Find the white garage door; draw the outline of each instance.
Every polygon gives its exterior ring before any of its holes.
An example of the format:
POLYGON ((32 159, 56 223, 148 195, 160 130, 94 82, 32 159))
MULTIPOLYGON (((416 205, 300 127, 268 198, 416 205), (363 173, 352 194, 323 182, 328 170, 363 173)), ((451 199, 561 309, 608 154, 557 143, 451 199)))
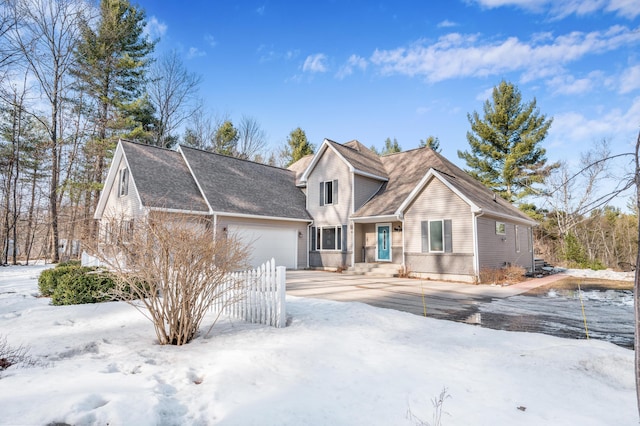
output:
POLYGON ((253 225, 229 225, 228 228, 231 235, 235 235, 243 241, 251 246, 249 262, 253 267, 258 266, 274 257, 277 266, 285 266, 290 269, 297 269, 297 231, 294 229, 253 225))

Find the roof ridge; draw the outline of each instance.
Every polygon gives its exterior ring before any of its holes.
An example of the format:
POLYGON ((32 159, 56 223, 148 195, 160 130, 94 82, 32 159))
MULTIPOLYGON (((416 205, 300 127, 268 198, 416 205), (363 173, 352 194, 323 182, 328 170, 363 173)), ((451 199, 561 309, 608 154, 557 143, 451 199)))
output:
POLYGON ((204 153, 217 156, 231 159, 245 162, 253 164, 272 168, 289 172, 291 172, 289 169, 282 167, 262 163, 248 159, 233 156, 205 150, 204 149, 196 148, 181 144, 179 144, 179 148, 185 148, 204 153))
POLYGON ((119 138, 119 141, 124 142, 143 147, 146 147, 153 148, 165 151, 172 152, 176 153, 177 151, 174 149, 159 146, 131 140, 127 139, 119 138))

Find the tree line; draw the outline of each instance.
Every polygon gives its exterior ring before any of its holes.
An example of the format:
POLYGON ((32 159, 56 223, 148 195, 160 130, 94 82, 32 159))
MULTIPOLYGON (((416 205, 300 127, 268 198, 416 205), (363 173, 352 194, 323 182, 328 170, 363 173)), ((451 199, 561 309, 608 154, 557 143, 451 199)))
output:
POLYGON ((170 149, 180 143, 215 152, 275 165, 284 165, 292 160, 286 145, 276 152, 267 152, 267 137, 256 118, 244 115, 236 124, 227 116, 217 116, 208 112, 198 93, 202 78, 188 70, 175 51, 157 55, 155 51, 158 40, 151 39, 147 32, 145 11, 126 0, 103 0, 98 4, 84 0, 1 0, 0 6, 0 263, 15 262, 18 257, 25 259, 48 257, 56 263, 61 256, 72 257, 78 254, 81 242, 94 237, 97 227, 92 219, 117 141, 122 138, 170 149))
MULTIPOLYGON (((282 147, 267 152, 267 136, 256 119, 245 115, 235 123, 229 116, 211 114, 197 94, 203 78, 187 69, 176 51, 155 55, 156 42, 147 35, 145 11, 125 0, 103 0, 97 5, 81 0, 3 0, 0 9, 0 263, 46 256, 56 263, 60 257, 75 257, 80 251, 81 242, 95 238, 96 226, 93 217, 115 147, 120 137, 169 149, 178 143, 277 166, 287 166, 316 149, 299 126, 290 133, 282 147)), ((471 175, 504 198, 518 205, 541 224, 537 229, 536 250, 550 261, 578 266, 613 267, 633 263, 637 211, 622 212, 596 197, 598 183, 607 178, 609 152, 606 142, 584 154, 579 178, 572 177, 567 163, 548 163, 543 143, 553 120, 540 112, 535 99, 526 103, 516 85, 502 80, 496 87, 481 112, 469 113, 468 150, 457 152, 471 175)), ((385 155, 402 151, 399 141, 388 137, 378 154, 385 155)), ((440 138, 430 135, 418 144, 441 152, 440 138)), ((612 193, 622 192, 624 188, 616 187, 612 193)))

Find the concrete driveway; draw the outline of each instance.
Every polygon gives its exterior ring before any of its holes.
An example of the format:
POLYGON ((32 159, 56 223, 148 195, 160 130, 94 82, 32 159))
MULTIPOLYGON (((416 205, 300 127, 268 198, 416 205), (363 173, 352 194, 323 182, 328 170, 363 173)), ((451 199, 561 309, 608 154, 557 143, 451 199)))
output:
POLYGON ((422 316, 444 319, 473 322, 471 316, 476 312, 478 304, 487 303, 494 299, 500 299, 524 293, 534 288, 565 278, 563 275, 554 275, 509 286, 481 285, 415 279, 387 278, 347 275, 333 272, 297 270, 287 272, 287 294, 295 296, 327 299, 337 301, 356 301, 379 307, 399 310, 422 316))

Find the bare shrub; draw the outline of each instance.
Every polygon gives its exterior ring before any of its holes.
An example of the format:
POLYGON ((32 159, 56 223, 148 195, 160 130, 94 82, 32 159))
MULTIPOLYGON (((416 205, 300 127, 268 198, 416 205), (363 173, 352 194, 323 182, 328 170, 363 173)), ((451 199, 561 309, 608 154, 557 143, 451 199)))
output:
MULTIPOLYGON (((159 344, 183 345, 194 338, 205 316, 215 303, 222 298, 230 303, 243 295, 238 283, 230 283, 228 273, 245 267, 249 249, 233 236, 220 231, 214 233, 210 220, 196 216, 161 214, 155 214, 144 221, 136 221, 134 228, 128 221, 124 231, 106 238, 109 242, 102 242, 94 249, 94 253, 112 272, 119 279, 114 292, 116 298, 127 301, 153 322, 159 344)), ((117 221, 110 221, 102 230, 123 230, 117 221)))
POLYGON ((409 407, 407 414, 408 419, 413 421, 418 426, 442 426, 442 415, 447 413, 443 411, 443 407, 445 399, 451 398, 451 395, 448 394, 448 390, 445 386, 440 393, 438 397, 434 397, 431 401, 432 401, 433 409, 432 422, 426 421, 413 414, 409 407))
POLYGON ((513 284, 522 281, 525 274, 526 270, 520 266, 514 265, 509 265, 502 268, 488 268, 484 267, 480 269, 479 283, 484 284, 513 284))
POLYGON ((29 367, 41 365, 39 361, 28 354, 28 349, 21 345, 16 347, 9 345, 5 336, 0 336, 0 371, 6 370, 8 368, 15 365, 16 366, 29 367))
POLYGON ((521 282, 526 273, 526 269, 522 267, 517 265, 510 265, 502 268, 504 275, 504 283, 508 283, 511 284, 521 282))

